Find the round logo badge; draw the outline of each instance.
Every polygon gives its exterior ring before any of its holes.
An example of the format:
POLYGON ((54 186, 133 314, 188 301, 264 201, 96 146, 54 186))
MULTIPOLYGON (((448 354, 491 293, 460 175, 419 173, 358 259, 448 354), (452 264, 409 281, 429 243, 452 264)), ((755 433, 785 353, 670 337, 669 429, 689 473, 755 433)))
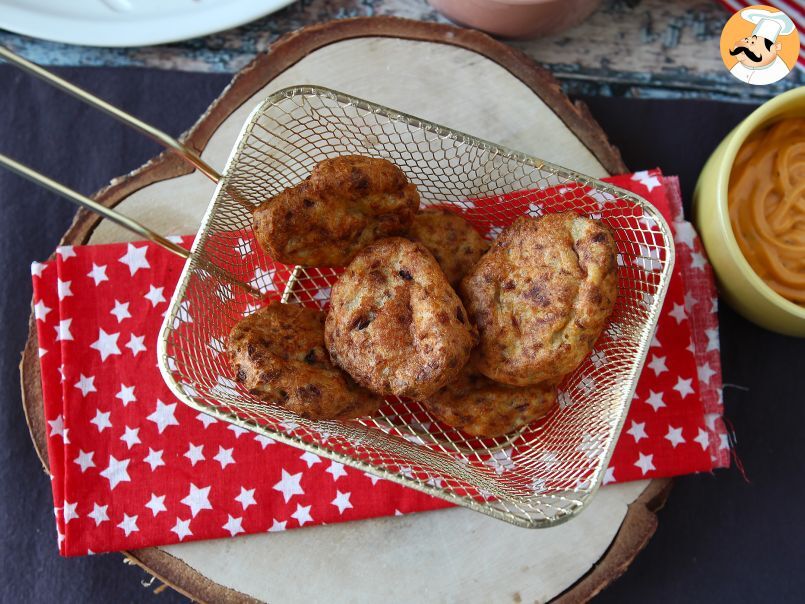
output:
POLYGON ((725 66, 736 79, 751 85, 767 85, 781 80, 796 66, 800 47, 799 34, 795 25, 791 18, 780 10, 769 6, 755 5, 736 12, 725 24, 720 38, 720 53, 725 66))

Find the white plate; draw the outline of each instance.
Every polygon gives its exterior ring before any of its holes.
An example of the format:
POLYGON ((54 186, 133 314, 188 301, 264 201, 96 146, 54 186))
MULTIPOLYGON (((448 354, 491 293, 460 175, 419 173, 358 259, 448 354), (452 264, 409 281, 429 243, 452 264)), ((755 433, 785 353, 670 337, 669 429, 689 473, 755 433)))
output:
POLYGON ((83 45, 121 47, 160 44, 193 38, 235 27, 276 11, 292 3, 295 0, 0 0, 0 27, 22 34, 54 41, 83 45))

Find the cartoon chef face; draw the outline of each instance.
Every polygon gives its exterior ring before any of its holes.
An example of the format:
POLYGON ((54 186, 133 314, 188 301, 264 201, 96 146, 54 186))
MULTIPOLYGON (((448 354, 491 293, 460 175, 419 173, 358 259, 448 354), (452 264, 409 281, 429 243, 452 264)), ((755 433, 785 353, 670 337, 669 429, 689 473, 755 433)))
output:
POLYGON ((749 68, 757 68, 764 67, 773 63, 782 47, 780 43, 776 43, 769 39, 758 35, 753 35, 740 39, 735 43, 730 51, 730 55, 735 56, 740 63, 749 68))

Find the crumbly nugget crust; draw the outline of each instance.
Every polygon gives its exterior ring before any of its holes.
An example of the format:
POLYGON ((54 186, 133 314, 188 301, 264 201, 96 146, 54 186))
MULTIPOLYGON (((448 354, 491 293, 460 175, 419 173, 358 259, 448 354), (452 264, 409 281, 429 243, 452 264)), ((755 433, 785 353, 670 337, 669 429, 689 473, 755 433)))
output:
POLYGON ((259 310, 237 323, 230 333, 228 344, 229 357, 238 382, 242 383, 251 393, 263 400, 277 404, 303 417, 314 419, 344 419, 365 416, 376 412, 383 400, 354 383, 350 377, 332 365, 324 344, 324 312, 296 305, 276 303, 259 310))
POLYGON ((510 386, 491 380, 478 371, 475 353, 472 358, 461 373, 458 378, 425 400, 425 406, 440 420, 472 436, 495 437, 510 433, 546 415, 557 401, 556 386, 546 383, 522 387, 510 386))
POLYGON ((415 216, 408 237, 423 244, 433 255, 441 267, 452 287, 457 288, 463 277, 488 249, 489 244, 468 221, 459 215, 446 209, 433 208, 423 210, 415 216))
POLYGON ((502 232, 491 248, 462 281, 461 289, 468 311, 480 334, 479 370, 491 379, 515 386, 524 386, 547 381, 557 381, 576 368, 591 351, 613 309, 617 293, 616 249, 612 233, 603 223, 567 212, 535 218, 522 217, 502 232))
POLYGON ((317 164, 307 179, 269 199, 253 210, 253 229, 259 243, 273 259, 283 263, 310 266, 343 266, 348 264, 357 251, 374 240, 407 232, 419 207, 419 196, 414 185, 409 182, 401 169, 387 160, 356 155, 347 155, 324 160, 317 164))
POLYGON ((361 385, 379 394, 420 398, 430 395, 456 377, 468 359, 477 338, 461 301, 450 286, 435 259, 423 245, 401 238, 389 238, 371 244, 358 253, 331 291, 331 306, 326 320, 325 339, 332 361, 346 371, 361 385))

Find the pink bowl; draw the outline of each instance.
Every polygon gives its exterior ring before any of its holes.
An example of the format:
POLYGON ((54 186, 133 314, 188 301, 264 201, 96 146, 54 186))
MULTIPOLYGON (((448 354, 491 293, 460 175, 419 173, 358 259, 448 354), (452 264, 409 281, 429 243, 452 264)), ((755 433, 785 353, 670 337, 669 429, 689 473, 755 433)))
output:
POLYGON ((574 26, 581 22, 597 8, 601 0, 428 0, 433 7, 455 22, 499 36, 509 38, 526 38, 554 34, 574 26))

